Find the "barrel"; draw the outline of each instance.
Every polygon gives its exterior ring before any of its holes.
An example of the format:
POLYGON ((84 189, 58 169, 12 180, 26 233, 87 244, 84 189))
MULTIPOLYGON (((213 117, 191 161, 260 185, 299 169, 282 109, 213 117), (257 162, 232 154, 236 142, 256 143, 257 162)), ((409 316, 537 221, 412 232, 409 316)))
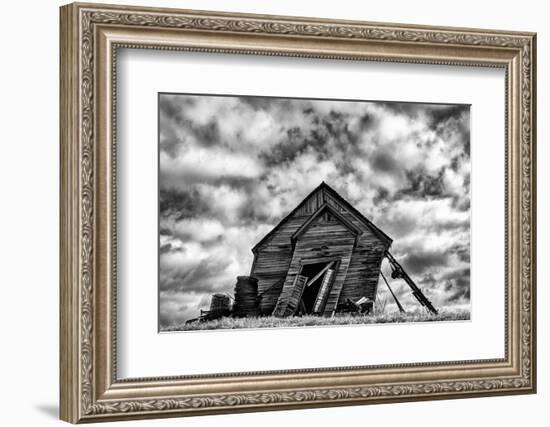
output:
POLYGON ((259 315, 258 296, 258 281, 256 278, 249 276, 238 276, 235 288, 235 302, 233 308, 233 314, 237 317, 251 317, 259 315))
POLYGON ((211 299, 210 310, 210 315, 213 317, 221 317, 229 315, 231 311, 230 301, 230 297, 227 295, 218 293, 212 295, 211 299))

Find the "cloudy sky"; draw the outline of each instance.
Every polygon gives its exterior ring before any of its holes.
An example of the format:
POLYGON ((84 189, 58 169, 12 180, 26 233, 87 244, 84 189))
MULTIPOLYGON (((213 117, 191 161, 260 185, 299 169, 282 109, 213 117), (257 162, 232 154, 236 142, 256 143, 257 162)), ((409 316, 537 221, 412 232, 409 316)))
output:
MULTIPOLYGON (((208 309, 211 293, 233 291, 236 276, 249 273, 253 257, 250 249, 310 192, 324 180, 393 239, 392 252, 438 309, 469 308, 470 300, 470 108, 466 105, 368 102, 252 97, 159 94, 160 273, 160 326, 181 322, 197 316, 200 308, 208 309)), ((393 289, 408 310, 418 309, 418 305, 403 282, 394 281, 393 289)), ((396 309, 384 284, 380 281, 379 298, 388 300, 387 310, 396 309)))

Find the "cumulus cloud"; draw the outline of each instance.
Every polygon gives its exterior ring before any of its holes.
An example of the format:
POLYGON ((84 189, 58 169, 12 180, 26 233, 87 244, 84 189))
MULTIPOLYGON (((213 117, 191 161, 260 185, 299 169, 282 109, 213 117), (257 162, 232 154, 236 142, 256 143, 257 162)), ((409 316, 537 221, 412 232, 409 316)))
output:
MULTIPOLYGON (((249 274, 253 257, 250 249, 310 192, 324 180, 395 240, 391 251, 437 307, 469 307, 470 193, 469 105, 337 101, 252 97, 161 94, 159 101, 160 300, 161 326, 195 317, 201 308, 207 309, 211 292, 232 292, 236 275, 249 274)), ((400 284, 394 290, 409 310, 419 306, 411 297, 409 288, 400 284)), ((388 291, 381 282, 378 295, 388 298, 388 291)))

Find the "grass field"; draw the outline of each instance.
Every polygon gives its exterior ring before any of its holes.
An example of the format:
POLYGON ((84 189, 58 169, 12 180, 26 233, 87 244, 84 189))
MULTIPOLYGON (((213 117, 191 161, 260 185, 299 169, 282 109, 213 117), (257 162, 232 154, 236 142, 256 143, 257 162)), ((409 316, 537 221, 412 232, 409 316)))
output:
POLYGON ((369 315, 343 314, 337 314, 333 317, 307 316, 297 316, 281 318, 271 316, 247 318, 239 318, 225 317, 220 319, 194 323, 165 326, 160 329, 164 332, 177 331, 204 330, 227 329, 256 328, 270 328, 316 326, 332 326, 341 325, 366 324, 403 323, 466 320, 470 320, 470 313, 467 311, 442 311, 438 315, 434 315, 423 312, 409 313, 402 314, 398 312, 386 313, 369 315))

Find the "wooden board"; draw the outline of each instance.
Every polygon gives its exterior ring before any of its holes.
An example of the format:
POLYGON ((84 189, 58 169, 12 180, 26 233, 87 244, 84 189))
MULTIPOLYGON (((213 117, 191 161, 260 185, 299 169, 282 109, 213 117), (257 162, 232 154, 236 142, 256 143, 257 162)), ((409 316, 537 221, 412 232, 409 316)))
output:
POLYGON ((295 313, 299 303, 306 283, 308 279, 306 276, 296 275, 294 281, 289 285, 285 284, 276 305, 272 315, 279 317, 286 317, 295 313))
POLYGON ((288 303, 287 307, 285 311, 284 316, 294 315, 296 312, 302 297, 303 292, 308 279, 306 276, 298 275, 295 280, 295 284, 290 297, 288 303))
POLYGON ((332 285, 335 274, 335 270, 329 268, 323 278, 317 297, 314 304, 313 311, 314 314, 318 314, 322 313, 332 285))

